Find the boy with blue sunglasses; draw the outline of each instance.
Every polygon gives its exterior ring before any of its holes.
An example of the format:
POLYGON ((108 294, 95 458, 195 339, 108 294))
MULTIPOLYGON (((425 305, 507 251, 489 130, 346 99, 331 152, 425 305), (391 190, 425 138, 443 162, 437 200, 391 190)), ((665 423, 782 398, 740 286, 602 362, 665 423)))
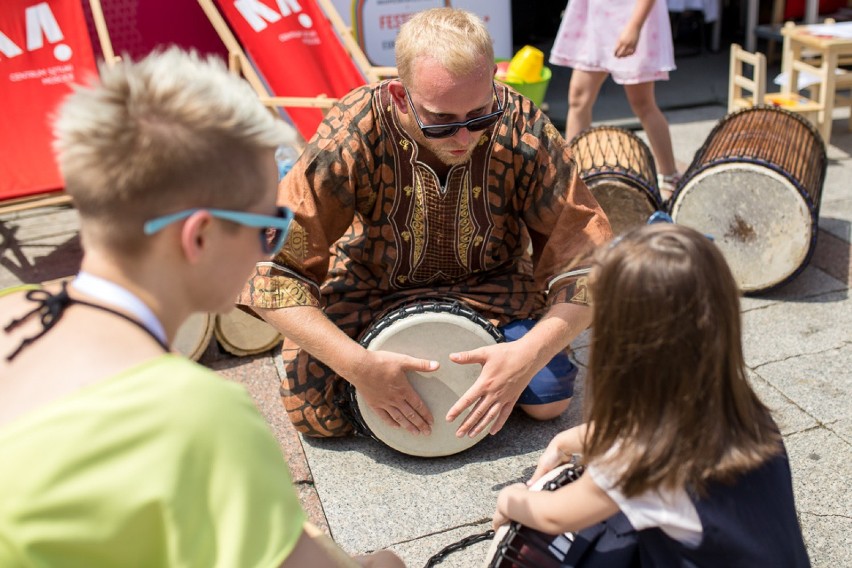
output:
MULTIPOLYGON (((349 566, 351 560, 331 543, 320 541, 301 507, 279 446, 245 390, 169 349, 179 327, 192 312, 227 311, 255 263, 278 252, 290 227, 290 211, 276 205, 274 148, 293 139, 292 131, 270 115, 249 87, 215 59, 204 60, 174 48, 132 63, 129 59, 101 69, 100 83, 78 88, 59 109, 55 129, 59 167, 79 215, 84 256, 79 274, 67 285, 0 291, 0 486, 5 494, 0 512, 0 566, 175 566, 203 568, 329 566, 349 566)), ((401 568, 404 563, 389 551, 359 559, 363 566, 401 568)))

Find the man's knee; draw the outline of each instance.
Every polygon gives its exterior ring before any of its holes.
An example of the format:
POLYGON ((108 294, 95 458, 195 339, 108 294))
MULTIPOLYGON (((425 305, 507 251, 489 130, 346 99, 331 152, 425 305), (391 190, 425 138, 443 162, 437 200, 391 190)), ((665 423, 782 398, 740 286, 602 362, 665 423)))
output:
POLYGON ((561 400, 544 404, 520 404, 519 407, 528 415, 534 419, 542 421, 552 420, 562 415, 568 408, 571 402, 571 398, 561 400))

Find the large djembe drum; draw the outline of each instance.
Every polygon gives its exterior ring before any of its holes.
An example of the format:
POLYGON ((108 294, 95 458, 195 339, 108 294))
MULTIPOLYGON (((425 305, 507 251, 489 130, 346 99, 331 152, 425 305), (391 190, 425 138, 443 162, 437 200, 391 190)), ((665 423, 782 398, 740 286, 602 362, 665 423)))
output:
POLYGON ((796 114, 774 107, 753 107, 729 114, 716 125, 696 155, 670 200, 671 216, 675 222, 694 228, 713 237, 724 255, 741 290, 748 295, 765 292, 789 281, 805 267, 815 247, 820 200, 827 166, 824 142, 811 123, 796 114))
POLYGON ((444 418, 449 410, 477 379, 482 365, 474 364, 459 365, 449 360, 449 353, 470 350, 504 341, 503 336, 496 327, 473 310, 457 302, 432 301, 411 303, 391 311, 374 322, 361 337, 360 341, 367 349, 388 351, 440 362, 440 369, 427 373, 409 372, 406 377, 435 417, 429 436, 415 435, 402 428, 395 428, 388 425, 367 405, 355 387, 348 385, 347 399, 358 432, 369 436, 400 452, 413 456, 432 457, 451 455, 465 450, 476 444, 488 434, 487 427, 476 437, 456 437, 455 432, 469 413, 470 408, 449 424, 444 418))

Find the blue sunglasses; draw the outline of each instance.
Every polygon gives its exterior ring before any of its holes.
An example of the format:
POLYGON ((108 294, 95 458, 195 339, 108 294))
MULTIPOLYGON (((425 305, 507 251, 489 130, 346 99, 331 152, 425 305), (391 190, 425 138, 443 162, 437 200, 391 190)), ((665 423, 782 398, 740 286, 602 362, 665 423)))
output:
POLYGON ((284 244, 294 215, 287 207, 278 207, 278 215, 274 216, 210 208, 197 208, 184 210, 147 221, 143 226, 143 230, 146 235, 153 235, 172 223, 188 218, 197 211, 207 211, 211 216, 233 222, 248 227, 255 227, 260 229, 259 235, 263 253, 267 255, 273 255, 280 251, 284 244))

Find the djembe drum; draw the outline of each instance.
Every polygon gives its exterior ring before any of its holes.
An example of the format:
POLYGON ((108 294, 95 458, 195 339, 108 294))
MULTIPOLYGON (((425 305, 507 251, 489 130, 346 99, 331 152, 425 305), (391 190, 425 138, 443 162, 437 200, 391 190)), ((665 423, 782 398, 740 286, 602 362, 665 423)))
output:
POLYGON ((482 365, 459 365, 449 360, 449 353, 470 350, 504 341, 503 336, 495 326, 471 309, 457 302, 430 301, 408 304, 394 310, 381 317, 366 330, 359 341, 368 349, 388 351, 440 362, 439 370, 425 373, 408 372, 407 377, 412 386, 430 410, 435 419, 429 436, 415 435, 402 428, 388 426, 364 401, 351 383, 346 394, 357 432, 369 436, 402 453, 424 457, 446 456, 468 449, 487 435, 487 427, 476 437, 456 437, 455 432, 469 413, 469 409, 450 424, 444 418, 449 410, 477 379, 482 365))
POLYGON ((729 114, 714 127, 704 145, 699 149, 670 201, 671 216, 675 222, 694 228, 713 237, 724 255, 741 290, 747 294, 764 292, 788 282, 806 266, 815 246, 819 208, 827 163, 824 143, 814 127, 799 115, 774 107, 753 107, 729 114))
POLYGON ((205 351, 210 342, 214 332, 214 318, 213 314, 198 312, 190 315, 179 328, 172 344, 173 349, 191 359, 197 361, 205 351))
MULTIPOLYGON (((487 555, 487 568, 556 568, 561 567, 575 536, 571 533, 556 535, 548 535, 513 521, 502 526, 496 531, 487 555)), ((542 491, 552 491, 578 479, 585 467, 572 464, 566 464, 551 471, 532 485, 531 490, 542 491)))
POLYGON ((276 329, 266 322, 245 312, 237 307, 228 312, 216 315, 214 329, 214 334, 221 347, 227 352, 237 356, 244 356, 257 354, 270 350, 282 341, 282 337, 276 329))
POLYGON ((633 133, 622 128, 607 126, 595 126, 582 131, 569 143, 579 170, 579 175, 584 181, 605 212, 616 235, 643 224, 654 211, 662 208, 662 201, 657 185, 657 178, 653 157, 647 145, 633 133))

